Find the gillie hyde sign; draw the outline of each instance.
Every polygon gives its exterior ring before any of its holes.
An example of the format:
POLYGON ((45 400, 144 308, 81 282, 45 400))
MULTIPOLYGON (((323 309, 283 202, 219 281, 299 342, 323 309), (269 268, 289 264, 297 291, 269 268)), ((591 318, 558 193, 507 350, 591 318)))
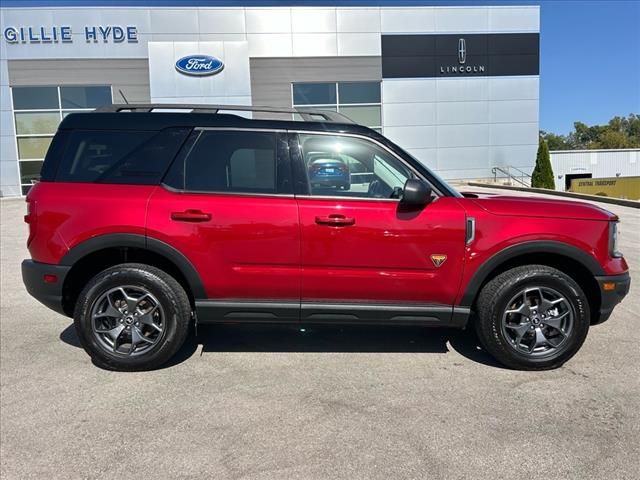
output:
MULTIPOLYGON (((3 36, 6 42, 10 44, 41 44, 72 43, 74 40, 74 33, 71 26, 6 26, 3 31, 3 36)), ((87 43, 138 43, 138 34, 136 26, 105 25, 86 25, 82 31, 82 36, 87 43)))

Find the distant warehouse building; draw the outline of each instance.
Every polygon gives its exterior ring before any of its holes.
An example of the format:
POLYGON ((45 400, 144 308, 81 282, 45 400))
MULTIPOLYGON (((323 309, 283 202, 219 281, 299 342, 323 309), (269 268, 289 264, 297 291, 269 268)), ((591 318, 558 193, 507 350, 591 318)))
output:
POLYGON ((264 105, 331 109, 379 131, 447 179, 490 178, 493 167, 511 167, 532 173, 538 144, 539 78, 539 5, 480 6, 446 1, 439 7, 430 2, 361 1, 351 8, 336 0, 314 7, 283 7, 282 1, 246 2, 253 6, 237 7, 241 3, 212 0, 141 0, 122 2, 120 7, 106 0, 3 0, 0 12, 0 87, 2 131, 0 137, 0 196, 25 195, 38 178, 45 153, 61 119, 69 113, 89 110, 106 103, 141 102, 264 105))
POLYGON ((573 190, 587 193, 606 194, 610 196, 613 188, 622 189, 623 197, 636 199, 640 198, 640 155, 640 149, 617 149, 615 150, 584 150, 554 151, 550 152, 552 166, 556 182, 556 190, 563 191, 573 190))

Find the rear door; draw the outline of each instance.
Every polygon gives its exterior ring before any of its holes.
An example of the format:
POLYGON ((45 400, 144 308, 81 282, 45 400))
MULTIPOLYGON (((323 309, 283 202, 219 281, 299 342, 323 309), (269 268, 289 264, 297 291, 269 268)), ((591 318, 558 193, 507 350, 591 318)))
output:
POLYGON ((292 192, 291 171, 285 132, 258 130, 203 129, 195 130, 149 203, 147 234, 174 246, 191 261, 202 279, 208 299, 197 299, 199 317, 252 319, 298 319, 300 292, 300 236, 297 205, 292 192))

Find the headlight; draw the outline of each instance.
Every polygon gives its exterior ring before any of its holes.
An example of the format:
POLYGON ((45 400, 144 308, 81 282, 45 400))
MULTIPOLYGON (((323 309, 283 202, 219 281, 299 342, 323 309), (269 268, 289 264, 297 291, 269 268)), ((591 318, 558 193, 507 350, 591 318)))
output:
POLYGON ((611 258, 618 258, 623 256, 619 250, 618 229, 618 222, 610 222, 609 233, 609 250, 611 258))

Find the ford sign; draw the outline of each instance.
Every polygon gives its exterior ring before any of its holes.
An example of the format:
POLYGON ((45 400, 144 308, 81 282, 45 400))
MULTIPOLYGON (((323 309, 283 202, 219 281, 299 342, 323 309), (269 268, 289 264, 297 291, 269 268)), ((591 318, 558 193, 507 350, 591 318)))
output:
POLYGON ((221 71, 224 67, 223 62, 215 57, 206 55, 191 55, 180 58, 176 63, 175 67, 179 72, 187 75, 202 76, 215 74, 221 71))

